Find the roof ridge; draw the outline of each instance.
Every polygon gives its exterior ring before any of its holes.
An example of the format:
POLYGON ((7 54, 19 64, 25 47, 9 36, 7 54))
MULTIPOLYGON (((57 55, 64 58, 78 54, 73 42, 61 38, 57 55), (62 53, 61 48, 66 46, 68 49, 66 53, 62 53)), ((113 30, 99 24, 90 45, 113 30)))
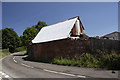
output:
POLYGON ((102 36, 100 37, 103 37, 113 33, 120 33, 120 32, 116 31, 109 33, 102 36))
MULTIPOLYGON (((73 19, 78 18, 79 19, 79 16, 77 16, 60 22, 57 22, 57 23, 46 26, 45 27, 48 27, 52 25, 53 25, 73 19)), ((43 28, 44 28, 44 27, 43 28)))

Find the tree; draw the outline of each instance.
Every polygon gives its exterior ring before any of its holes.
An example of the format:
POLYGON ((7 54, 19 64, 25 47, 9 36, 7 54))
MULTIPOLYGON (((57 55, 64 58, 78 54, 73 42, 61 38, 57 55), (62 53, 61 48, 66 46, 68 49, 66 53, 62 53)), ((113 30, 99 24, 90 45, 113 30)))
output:
POLYGON ((15 50, 15 46, 11 45, 9 45, 9 51, 10 53, 14 53, 15 50))
POLYGON ((25 30, 23 33, 23 34, 24 35, 19 37, 23 40, 22 41, 23 46, 26 46, 27 48, 28 45, 35 36, 37 35, 38 31, 34 26, 30 27, 29 27, 26 29, 25 30))
POLYGON ((29 27, 26 29, 25 30, 23 33, 23 36, 20 36, 20 38, 22 41, 23 46, 26 46, 26 48, 33 39, 34 39, 37 34, 41 29, 42 28, 45 26, 46 26, 48 25, 44 22, 40 21, 37 23, 37 25, 30 27, 29 27))
POLYGON ((13 48, 14 50, 15 48, 20 46, 20 39, 16 32, 11 28, 4 28, 6 29, 2 29, 2 48, 5 49, 10 48, 11 50, 11 47, 13 51, 11 52, 14 52, 13 48))
POLYGON ((41 29, 42 28, 48 25, 44 22, 40 21, 39 21, 37 25, 35 27, 39 32, 41 29))

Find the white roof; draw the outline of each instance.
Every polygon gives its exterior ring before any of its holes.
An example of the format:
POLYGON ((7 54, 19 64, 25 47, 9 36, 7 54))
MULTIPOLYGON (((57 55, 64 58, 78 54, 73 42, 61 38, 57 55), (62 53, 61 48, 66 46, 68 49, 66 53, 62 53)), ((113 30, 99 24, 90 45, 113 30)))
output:
POLYGON ((78 19, 76 18, 68 20, 67 20, 59 23, 48 26, 42 28, 35 38, 32 40, 32 43, 39 43, 51 41, 56 40, 64 39, 68 37, 70 32, 74 25, 76 20, 78 19))

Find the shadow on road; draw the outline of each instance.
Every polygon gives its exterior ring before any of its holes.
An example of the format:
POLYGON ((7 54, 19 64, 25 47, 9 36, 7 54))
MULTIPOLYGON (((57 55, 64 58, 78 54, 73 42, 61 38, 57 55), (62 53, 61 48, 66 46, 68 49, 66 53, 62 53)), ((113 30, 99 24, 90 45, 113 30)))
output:
POLYGON ((51 63, 53 60, 53 58, 47 58, 41 57, 38 59, 34 59, 28 56, 26 57, 21 58, 25 61, 29 61, 36 62, 49 63, 51 63))

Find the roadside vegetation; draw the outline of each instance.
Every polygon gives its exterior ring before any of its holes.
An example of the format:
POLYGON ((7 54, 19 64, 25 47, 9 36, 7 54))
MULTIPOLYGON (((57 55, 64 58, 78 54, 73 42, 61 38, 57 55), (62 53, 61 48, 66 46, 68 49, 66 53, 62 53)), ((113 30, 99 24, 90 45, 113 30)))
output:
POLYGON ((10 53, 8 49, 0 49, 0 58, 2 58, 6 56, 10 55, 10 53))
POLYGON ((102 53, 98 54, 94 54, 88 53, 84 54, 79 57, 69 58, 71 57, 65 57, 53 58, 49 58, 51 57, 47 58, 41 57, 37 59, 33 59, 33 58, 28 56, 28 57, 25 58, 28 60, 40 62, 48 63, 52 64, 50 63, 54 64, 68 66, 84 67, 91 68, 98 68, 105 69, 116 70, 120 70, 120 54, 116 54, 115 52, 112 52, 108 54, 103 54, 105 53, 101 54, 102 53))
POLYGON ((18 47, 13 51, 16 52, 26 51, 28 49, 24 46, 20 47, 18 47))
MULTIPOLYGON (((0 58, 2 58, 11 54, 9 51, 9 49, 0 49, 0 58)), ((15 48, 15 52, 27 51, 26 50, 26 48, 24 47, 17 47, 19 48, 15 48)))
POLYGON ((28 46, 31 41, 37 34, 41 29, 43 27, 48 25, 44 22, 40 21, 39 20, 37 24, 30 27, 28 27, 24 30, 23 35, 22 34, 19 38, 18 34, 13 30, 15 29, 9 28, 0 29, 0 48, 3 48, 1 49, 0 50, 0 55, 2 55, 1 58, 6 56, 10 54, 15 52, 26 51, 28 46))
MULTIPOLYGON (((108 54, 109 53, 105 54, 104 55, 105 50, 104 52, 100 52, 96 54, 87 53, 83 55, 78 58, 79 57, 73 58, 65 57, 53 58, 55 59, 51 58, 46 58, 42 57, 38 59, 35 60, 29 57, 27 58, 30 60, 45 62, 50 63, 61 65, 74 66, 82 67, 95 68, 113 69, 119 69, 120 71, 120 54, 116 54, 115 52, 112 52, 108 54)), ((26 51, 28 46, 31 41, 38 33, 41 29, 43 27, 48 25, 45 22, 39 21, 37 24, 30 27, 27 27, 23 33, 24 34, 19 37, 18 34, 13 30, 15 29, 10 28, 0 29, 0 37, 2 36, 2 38, 0 38, 0 47, 1 48, 3 49, 0 49, 0 55, 1 55, 0 58, 10 55, 10 54, 15 52, 26 51)), ((27 56, 27 53, 26 54, 27 56)))
POLYGON ((118 69, 120 70, 120 54, 117 54, 113 52, 110 54, 103 54, 99 55, 101 54, 95 55, 87 53, 82 56, 78 59, 77 58, 71 59, 67 57, 54 58, 52 62, 52 63, 61 65, 76 66, 81 67, 96 68, 111 69, 119 70, 118 69))

